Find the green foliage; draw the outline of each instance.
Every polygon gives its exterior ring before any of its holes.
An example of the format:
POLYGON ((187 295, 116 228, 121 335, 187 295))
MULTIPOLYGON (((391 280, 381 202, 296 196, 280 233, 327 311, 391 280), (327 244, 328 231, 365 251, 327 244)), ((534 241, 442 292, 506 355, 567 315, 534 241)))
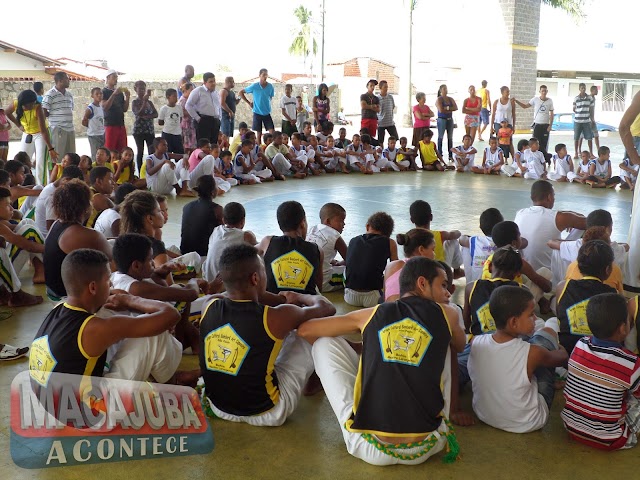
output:
POLYGON ((558 9, 563 10, 568 13, 572 16, 577 19, 581 19, 585 17, 584 9, 585 5, 585 0, 542 0, 542 3, 546 4, 554 8, 558 9))
POLYGON ((304 57, 306 64, 306 59, 311 55, 316 55, 318 48, 317 42, 314 35, 313 36, 311 21, 312 17, 312 12, 300 4, 294 11, 294 14, 297 19, 299 24, 293 31, 294 37, 292 43, 289 48, 289 53, 293 55, 304 57))

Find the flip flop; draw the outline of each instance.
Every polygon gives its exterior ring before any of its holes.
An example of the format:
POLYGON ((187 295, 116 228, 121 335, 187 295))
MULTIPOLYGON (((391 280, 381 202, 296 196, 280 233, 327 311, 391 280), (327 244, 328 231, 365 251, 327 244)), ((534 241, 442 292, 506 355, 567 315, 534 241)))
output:
POLYGON ((0 351, 0 361, 8 361, 17 359, 22 357, 26 355, 29 351, 29 347, 24 347, 20 348, 5 344, 0 351))

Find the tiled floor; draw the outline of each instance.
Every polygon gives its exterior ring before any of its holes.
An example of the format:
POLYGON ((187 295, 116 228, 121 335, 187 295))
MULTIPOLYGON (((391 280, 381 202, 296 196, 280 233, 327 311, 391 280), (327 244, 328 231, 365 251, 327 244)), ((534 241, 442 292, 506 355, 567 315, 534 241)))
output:
MULTIPOLYGON (((632 477, 638 471, 637 450, 609 454, 591 450, 568 441, 558 418, 563 399, 556 397, 550 422, 542 431, 525 435, 508 434, 483 425, 457 429, 463 457, 453 465, 444 465, 437 456, 421 466, 380 469, 366 465, 346 453, 337 421, 323 395, 302 399, 299 408, 282 428, 262 429, 215 420, 211 423, 216 443, 214 453, 202 456, 40 470, 23 470, 14 465, 9 454, 9 386, 15 374, 27 368, 27 360, 0 364, 0 479, 42 478, 217 478, 234 479, 263 478, 370 478, 377 474, 389 479, 413 476, 439 478, 468 478, 474 474, 482 478, 569 478, 578 475, 582 478, 632 477)), ((507 219, 512 219, 517 210, 529 204, 529 181, 466 174, 418 172, 368 176, 339 174, 300 181, 238 187, 218 201, 222 204, 231 201, 242 202, 247 210, 247 226, 259 237, 278 233, 275 210, 281 201, 295 199, 304 204, 310 225, 317 222, 319 207, 327 201, 339 202, 347 209, 347 225, 343 235, 346 240, 363 232, 367 217, 375 211, 384 210, 392 214, 396 223, 395 233, 411 228, 408 216, 409 203, 419 198, 430 202, 434 211, 434 229, 459 229, 466 233, 478 233, 478 217, 485 208, 497 206, 507 219)), ((618 191, 595 191, 578 185, 556 184, 556 207, 586 213, 596 208, 608 209, 614 217, 614 240, 625 241, 631 207, 631 193, 618 191)), ((18 345, 28 345, 52 303, 46 303, 39 307, 10 310, 3 308, 10 317, 0 321, 0 341, 18 345)), ((165 233, 166 242, 179 244, 180 211, 186 200, 170 199, 170 218, 165 233)), ((25 290, 43 294, 43 287, 34 288, 26 271, 22 275, 25 290)), ((339 295, 331 295, 342 312, 346 309, 339 295)), ((195 357, 184 357, 184 366, 196 366, 195 357)), ((613 137, 609 142, 620 155, 619 139, 613 137)), ((463 403, 470 407, 469 392, 463 396, 463 403)))

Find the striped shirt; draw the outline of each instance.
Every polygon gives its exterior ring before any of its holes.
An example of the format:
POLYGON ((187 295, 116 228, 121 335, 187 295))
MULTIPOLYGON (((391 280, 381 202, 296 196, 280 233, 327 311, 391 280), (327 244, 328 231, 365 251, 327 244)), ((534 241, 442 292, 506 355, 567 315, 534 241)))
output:
POLYGON ((595 106, 595 102, 593 97, 589 95, 582 97, 579 95, 575 97, 574 102, 575 107, 574 120, 575 123, 589 123, 591 120, 591 111, 595 106))
POLYGON ((394 125, 394 120, 393 113, 395 106, 394 98, 390 93, 385 96, 378 95, 380 108, 380 112, 377 114, 379 127, 389 127, 394 125))
POLYGON ((640 398, 640 358, 620 344, 591 337, 583 337, 577 343, 570 357, 567 382, 564 391, 566 405, 562 412, 561 417, 570 436, 577 441, 596 448, 612 450, 624 447, 632 432, 626 422, 625 415, 627 407, 625 398, 629 393, 640 398))
POLYGON ((70 131, 74 131, 73 120, 73 116, 74 102, 72 94, 66 88, 64 94, 53 87, 43 97, 42 104, 42 108, 46 109, 49 113, 48 119, 51 127, 58 127, 64 130, 70 131))

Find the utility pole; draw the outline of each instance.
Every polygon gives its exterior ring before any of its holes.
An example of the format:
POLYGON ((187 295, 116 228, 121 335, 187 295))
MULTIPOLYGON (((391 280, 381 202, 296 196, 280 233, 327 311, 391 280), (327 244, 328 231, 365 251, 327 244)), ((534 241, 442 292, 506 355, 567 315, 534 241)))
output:
POLYGON ((325 18, 325 0, 322 0, 321 13, 322 23, 321 46, 321 82, 324 82, 325 76, 325 18))
POLYGON ((407 89, 408 105, 407 114, 405 117, 405 122, 407 126, 413 126, 412 111, 412 94, 413 90, 412 81, 412 69, 413 57, 412 53, 413 47, 413 11, 415 7, 415 0, 408 0, 409 10, 409 29, 408 70, 408 82, 407 89))

